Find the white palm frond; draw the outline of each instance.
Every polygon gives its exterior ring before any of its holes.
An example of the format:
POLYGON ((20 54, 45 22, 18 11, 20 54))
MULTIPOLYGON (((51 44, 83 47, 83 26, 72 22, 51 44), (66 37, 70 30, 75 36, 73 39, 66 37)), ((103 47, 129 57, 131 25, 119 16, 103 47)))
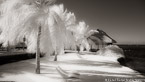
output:
POLYGON ((30 4, 34 2, 35 1, 37 0, 4 0, 2 4, 1 5, 0 10, 2 14, 8 13, 16 9, 21 7, 22 6, 24 5, 22 4, 30 4))
MULTIPOLYGON (((64 36, 60 38, 64 38, 62 39, 65 49, 67 49, 71 48, 75 49, 74 45, 75 47, 75 42, 74 37, 71 32, 71 30, 70 32, 67 28, 70 26, 73 26, 74 25, 76 20, 74 19, 75 17, 73 13, 72 15, 69 11, 68 13, 66 9, 65 11, 63 4, 59 4, 61 5, 54 5, 50 7, 50 12, 54 12, 61 18, 57 21, 62 20, 57 24, 60 24, 59 27, 61 26, 61 30, 59 31, 62 31, 62 36, 64 36), (71 21, 72 20, 74 21, 71 21)), ((55 32, 58 33, 60 32, 55 32)), ((58 35, 60 36, 60 34, 58 35)), ((54 40, 53 42, 55 42, 54 40)))
MULTIPOLYGON (((1 35, 0 36, 0 41, 4 44, 2 45, 7 46, 7 45, 9 41, 10 45, 15 45, 20 41, 18 40, 22 39, 25 35, 28 41, 27 42, 28 51, 31 52, 35 52, 36 50, 36 41, 38 28, 41 24, 42 30, 42 34, 40 40, 40 51, 46 53, 52 53, 54 51, 52 47, 53 46, 51 42, 49 27, 48 23, 48 19, 49 13, 48 14, 47 9, 45 10, 45 8, 39 9, 39 7, 35 4, 31 4, 31 2, 26 0, 6 0, 6 2, 2 3, 3 7, 1 7, 2 11, 2 16, 0 20, 0 28, 2 31, 1 35), (11 3, 9 3, 14 1, 16 3, 11 4, 11 3), (3 38, 6 37, 8 38, 3 38), (28 2, 26 3, 24 2, 28 2), (10 4, 10 6, 8 5, 10 4)), ((33 1, 37 1, 35 0, 30 0, 33 1)))
POLYGON ((0 20, 1 24, 0 22, 0 27, 2 31, 1 35, 0 36, 5 36, 8 38, 2 38, 6 40, 2 40, 4 41, 4 44, 8 42, 9 41, 11 45, 18 43, 16 42, 20 40, 17 40, 20 38, 18 37, 23 37, 25 33, 26 34, 31 32, 30 31, 36 30, 37 26, 36 28, 37 25, 36 23, 34 24, 34 20, 35 20, 38 14, 37 15, 38 11, 37 10, 34 6, 24 5, 23 6, 10 12, 3 15, 2 14, 2 18, 0 20), (35 25, 33 26, 32 24, 33 24, 35 25), (35 28, 33 28, 31 27, 35 27, 35 28))
POLYGON ((90 46, 87 40, 86 33, 87 35, 88 29, 89 26, 87 25, 86 24, 83 20, 82 22, 79 22, 79 24, 75 26, 67 28, 74 33, 74 35, 77 46, 80 46, 80 49, 81 51, 85 49, 89 50, 90 48, 90 46))

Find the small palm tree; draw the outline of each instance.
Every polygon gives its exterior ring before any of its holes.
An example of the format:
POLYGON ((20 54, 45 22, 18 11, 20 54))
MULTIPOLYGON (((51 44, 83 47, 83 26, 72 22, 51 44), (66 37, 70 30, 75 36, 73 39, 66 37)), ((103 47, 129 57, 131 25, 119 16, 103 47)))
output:
POLYGON ((87 37, 88 27, 90 26, 86 25, 87 24, 83 21, 81 22, 80 22, 76 25, 72 27, 69 27, 69 30, 73 32, 74 34, 76 45, 77 46, 80 48, 80 51, 83 51, 84 49, 89 50, 90 48, 89 44, 88 43, 87 39, 86 35, 87 37))

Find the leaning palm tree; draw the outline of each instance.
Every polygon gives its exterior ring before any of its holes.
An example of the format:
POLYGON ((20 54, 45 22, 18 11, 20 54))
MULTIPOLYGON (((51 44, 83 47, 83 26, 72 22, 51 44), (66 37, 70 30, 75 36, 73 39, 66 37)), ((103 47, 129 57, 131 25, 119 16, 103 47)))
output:
MULTIPOLYGON (((52 37, 53 42, 54 46, 55 44, 54 49, 58 50, 56 49, 66 49, 74 45, 74 38, 71 33, 72 32, 67 29, 68 28, 74 25, 76 20, 76 19, 73 13, 69 12, 66 10, 64 8, 63 4, 59 4, 61 5, 54 5, 50 7, 50 12, 52 13, 56 13, 51 15, 54 15, 50 17, 56 17, 58 18, 55 20, 60 22, 56 22, 60 24, 54 24, 55 27, 61 27, 61 28, 60 30, 62 35, 60 36, 58 29, 54 30, 56 32, 52 32, 53 36, 54 35, 58 37, 52 37), (59 45, 61 44, 59 43, 64 44, 63 48, 58 48, 60 47, 57 45, 59 45), (62 39, 58 41, 53 38, 59 38, 62 39), (58 15, 60 17, 57 17, 58 15), (58 25, 60 26, 57 26, 58 25)), ((65 51, 61 50, 63 52, 59 52, 55 51, 55 60, 54 58, 55 62, 57 59, 57 55, 59 54, 63 54, 64 52, 65 51)))
MULTIPOLYGON (((25 36, 28 41, 27 40, 28 51, 32 53, 32 52, 35 53, 36 51, 36 64, 37 62, 36 69, 36 73, 40 74, 40 61, 39 56, 40 58, 40 52, 47 53, 45 54, 49 54, 53 53, 54 49, 54 45, 52 45, 52 40, 53 35, 51 35, 52 29, 52 28, 50 30, 51 23, 53 28, 57 28, 58 24, 56 27, 51 21, 50 23, 49 20, 54 20, 53 22, 58 22, 57 19, 58 16, 54 13, 51 13, 49 10, 50 3, 51 4, 55 2, 55 0, 5 0, 1 5, 0 10, 1 8, 0 30, 1 29, 2 31, 0 37, 0 42, 3 43, 3 46, 8 46, 8 44, 13 45, 15 45, 25 36), (51 18, 52 14, 54 14, 53 17, 52 16, 51 18), (6 37, 8 38, 5 38, 6 37)), ((63 44, 61 44, 60 43, 59 48, 62 48, 63 44)), ((58 33, 61 35, 61 32, 58 33)))
MULTIPOLYGON (((63 36, 62 38, 64 45, 64 49, 68 49, 73 48, 71 49, 76 49, 76 46, 80 44, 81 44, 81 49, 83 50, 85 48, 89 50, 89 46, 86 38, 85 37, 86 33, 88 29, 88 24, 87 26, 85 22, 79 22, 79 24, 76 24, 76 18, 74 14, 74 13, 69 12, 66 10, 64 8, 63 4, 59 4, 61 5, 54 5, 50 7, 50 12, 54 12, 60 17, 59 21, 60 20, 62 21, 58 23, 60 23, 59 25, 65 28, 60 29, 63 31, 64 38, 63 36)), ((56 41, 52 39, 53 40, 53 44, 55 44, 56 45, 57 41, 56 41)), ((56 35, 57 35, 58 32, 53 32, 55 36, 56 35)), ((57 54, 56 52, 55 58, 56 58, 57 54)), ((57 31, 56 29, 55 31, 57 31)), ((53 38, 55 38, 54 36, 53 38)), ((59 38, 58 36, 57 38, 59 38)), ((58 47, 54 47, 56 48, 58 47)))

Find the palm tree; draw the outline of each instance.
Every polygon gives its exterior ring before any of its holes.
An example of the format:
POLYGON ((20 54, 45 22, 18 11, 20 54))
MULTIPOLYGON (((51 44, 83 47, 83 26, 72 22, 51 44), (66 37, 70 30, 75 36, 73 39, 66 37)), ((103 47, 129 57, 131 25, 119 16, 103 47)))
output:
MULTIPOLYGON (((76 46, 78 46, 81 52, 82 51, 85 49, 88 50, 90 49, 90 47, 87 40, 86 36, 88 31, 88 27, 90 26, 86 25, 87 24, 83 21, 80 22, 76 25, 72 27, 69 27, 68 30, 72 31, 74 35, 76 44, 76 46)), ((78 52, 79 52, 79 51, 78 50, 78 52)))
POLYGON ((36 73, 39 74, 40 74, 40 52, 44 52, 50 54, 53 50, 51 49, 53 45, 51 45, 50 36, 51 38, 50 34, 51 34, 48 27, 49 13, 49 9, 48 7, 56 0, 5 0, 1 5, 1 11, 0 28, 2 31, 1 35, 0 36, 0 40, 2 44, 3 42, 3 46, 8 46, 8 44, 12 45, 16 45, 22 38, 22 37, 26 36, 27 40, 28 38, 28 44, 27 44, 29 52, 34 52, 34 54, 36 49, 36 73), (44 43, 48 43, 47 47, 46 44, 44 43), (5 38, 6 37, 8 38, 5 38), (48 46, 49 45, 51 46, 48 46))
POLYGON ((64 52, 64 50, 58 50, 62 52, 58 52, 57 50, 59 49, 66 49, 72 46, 73 44, 74 46, 74 41, 73 37, 71 33, 72 32, 67 29, 68 28, 74 25, 76 20, 74 14, 70 12, 69 13, 66 9, 65 11, 64 8, 63 4, 59 4, 61 5, 54 5, 50 7, 50 12, 53 13, 51 17, 55 17, 56 21, 57 22, 54 22, 58 24, 54 24, 54 27, 58 27, 60 28, 56 28, 55 32, 53 32, 53 36, 54 35, 57 37, 52 37, 52 40, 54 41, 52 41, 55 46, 54 48, 56 51, 55 50, 55 59, 53 60, 57 61, 57 55, 59 54, 63 54, 64 52), (64 45, 62 47, 64 48, 59 48, 59 45, 62 44, 64 45), (60 38, 60 40, 56 40, 53 38, 60 38), (58 33, 61 32, 61 35, 58 33))

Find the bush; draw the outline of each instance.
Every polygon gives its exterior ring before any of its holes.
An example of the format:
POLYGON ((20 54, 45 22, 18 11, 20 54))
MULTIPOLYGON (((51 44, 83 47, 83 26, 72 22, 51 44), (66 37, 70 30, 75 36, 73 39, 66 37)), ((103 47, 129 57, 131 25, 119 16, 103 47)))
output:
POLYGON ((122 49, 116 45, 108 45, 110 46, 106 46, 105 48, 100 49, 97 53, 97 55, 107 56, 112 57, 120 58, 124 57, 122 58, 126 57, 124 55, 123 49, 122 49))

